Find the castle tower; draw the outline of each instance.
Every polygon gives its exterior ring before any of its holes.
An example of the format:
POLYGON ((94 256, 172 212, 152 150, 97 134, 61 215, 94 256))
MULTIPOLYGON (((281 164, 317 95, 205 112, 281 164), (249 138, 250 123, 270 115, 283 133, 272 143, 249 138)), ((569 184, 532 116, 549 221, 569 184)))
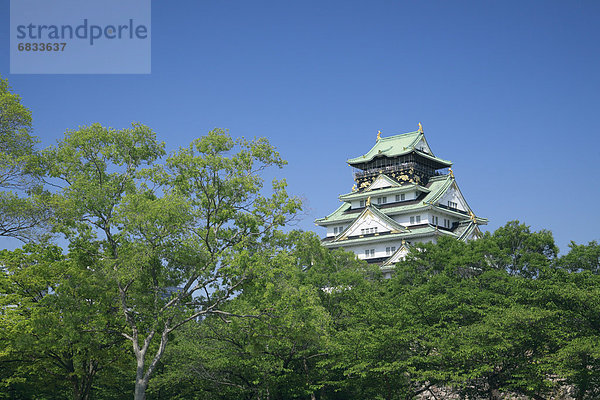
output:
POLYGON ((378 133, 376 143, 366 154, 348 160, 348 164, 353 167, 355 184, 350 193, 339 196, 342 205, 330 215, 316 220, 316 224, 327 228, 327 233, 322 244, 329 248, 345 248, 370 263, 380 264, 386 276, 390 276, 394 264, 406 255, 411 244, 418 242, 436 242, 438 237, 445 235, 466 241, 478 238, 482 234, 478 226, 487 224, 487 219, 476 216, 465 200, 457 184, 449 161, 435 157, 426 140, 420 123, 418 131, 383 138, 378 133))

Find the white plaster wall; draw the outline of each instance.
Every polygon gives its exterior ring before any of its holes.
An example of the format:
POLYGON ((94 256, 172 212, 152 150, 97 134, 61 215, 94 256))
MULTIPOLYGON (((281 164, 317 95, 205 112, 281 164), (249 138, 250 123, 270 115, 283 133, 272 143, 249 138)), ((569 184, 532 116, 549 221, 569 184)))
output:
MULTIPOLYGON (((417 198, 420 192, 416 191, 410 191, 408 192, 404 192, 405 197, 403 201, 401 198, 398 201, 400 202, 413 200, 417 198)), ((396 202, 396 194, 391 194, 393 195, 388 195, 388 203, 392 202, 396 202)), ((399 192, 398 195, 402 195, 399 192)))
POLYGON ((417 143, 418 144, 414 147, 419 150, 424 151, 431 154, 431 150, 430 149, 427 145, 425 141, 422 139, 417 143))
POLYGON ((327 227, 327 231, 326 236, 329 237, 337 236, 340 232, 339 229, 341 227, 344 229, 350 224, 348 223, 344 224, 339 224, 328 226, 327 227), (338 233, 336 234, 334 232, 334 228, 337 227, 338 229, 338 233))
POLYGON ((376 189, 378 189, 390 187, 392 186, 385 178, 379 177, 376 180, 370 187, 371 190, 376 189))
POLYGON ((427 222, 433 225, 435 225, 434 217, 436 217, 438 218, 437 225, 442 226, 443 224, 443 218, 440 214, 436 213, 432 213, 425 216, 427 217, 427 222))
POLYGON ((398 262, 404 259, 408 253, 408 250, 405 246, 403 249, 402 247, 399 253, 394 255, 394 259, 390 262, 396 263, 394 262, 398 262))
MULTIPOLYGON (((396 241, 389 241, 377 243, 366 243, 359 245, 355 245, 344 247, 346 250, 354 252, 359 259, 365 259, 365 249, 374 249, 375 253, 373 257, 368 258, 375 258, 388 257, 392 255, 386 254, 386 247, 390 247, 394 246, 398 249, 403 245, 401 240, 396 241)), ((410 242, 415 243, 420 242, 424 243, 435 242, 436 240, 434 236, 429 237, 419 238, 410 242)))
MULTIPOLYGON (((388 194, 379 194, 376 192, 372 193, 366 192, 366 195, 363 200, 366 204, 367 197, 371 197, 371 204, 377 204, 377 197, 387 197, 387 201, 386 204, 396 202, 396 193, 388 194)), ((408 201, 416 199, 419 195, 419 191, 411 191, 407 192, 404 192, 405 198, 404 200, 397 200, 400 201, 408 201)), ((353 209, 361 208, 360 203, 360 199, 357 199, 350 202, 352 210, 353 209)), ((401 193, 397 193, 399 195, 401 193)))
POLYGON ((373 216, 367 214, 361 222, 355 225, 353 229, 349 231, 348 235, 350 236, 361 235, 361 229, 373 228, 377 227, 377 233, 387 232, 391 230, 391 228, 378 219, 373 216))
POLYGON ((439 219, 439 226, 450 228, 452 227, 452 224, 458 221, 456 218, 450 217, 446 215, 442 215, 439 219), (450 221, 449 226, 446 226, 444 223, 444 219, 446 219, 450 221))
POLYGON ((405 214, 394 216, 393 219, 402 225, 406 226, 423 224, 427 222, 428 215, 424 213, 413 213, 409 214, 405 214), (410 216, 415 217, 415 221, 412 225, 410 222, 410 216), (416 223, 416 217, 418 214, 421 218, 420 222, 416 223))
POLYGON ((447 206, 449 201, 456 203, 458 209, 463 211, 467 211, 466 203, 464 199, 456 189, 452 185, 442 197, 438 203, 447 206))
POLYGON ((373 257, 369 256, 369 258, 375 258, 388 257, 392 255, 386 253, 386 247, 391 247, 395 246, 397 250, 402 245, 400 240, 396 241, 390 241, 370 244, 366 243, 361 245, 348 247, 345 249, 355 253, 359 259, 365 259, 365 250, 370 249, 375 249, 375 254, 373 257))

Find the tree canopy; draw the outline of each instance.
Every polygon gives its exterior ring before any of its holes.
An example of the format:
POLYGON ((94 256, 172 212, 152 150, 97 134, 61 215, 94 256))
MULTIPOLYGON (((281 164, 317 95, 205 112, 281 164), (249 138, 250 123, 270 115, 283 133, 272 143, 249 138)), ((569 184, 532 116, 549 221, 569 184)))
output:
POLYGON ((39 192, 39 171, 35 168, 36 151, 35 147, 37 140, 32 134, 32 118, 31 111, 22 104, 20 96, 12 92, 8 82, 0 77, 0 190, 0 223, 0 237, 12 237, 25 241, 38 237, 41 232, 37 229, 45 222, 48 211, 33 194, 39 192))

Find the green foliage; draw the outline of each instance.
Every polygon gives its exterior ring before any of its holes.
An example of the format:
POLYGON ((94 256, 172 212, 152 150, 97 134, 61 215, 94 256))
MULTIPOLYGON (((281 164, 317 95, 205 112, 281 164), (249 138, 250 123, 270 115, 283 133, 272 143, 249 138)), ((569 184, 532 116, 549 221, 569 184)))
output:
POLYGON ((537 277, 549 268, 557 254, 551 235, 547 231, 530 232, 529 228, 516 222, 511 222, 491 234, 487 234, 480 240, 464 243, 442 238, 437 245, 417 246, 404 263, 398 265, 396 278, 397 303, 411 307, 408 313, 418 317, 410 324, 416 329, 421 329, 417 348, 422 348, 426 352, 414 354, 414 375, 419 381, 453 386, 467 395, 495 398, 502 392, 515 392, 530 396, 545 394, 552 385, 548 378, 549 373, 544 362, 549 350, 550 329, 555 313, 532 304, 531 293, 536 291, 537 277))
POLYGON ((188 327, 186 332, 168 352, 165 369, 159 377, 153 393, 178 393, 179 398, 270 398, 274 399, 303 398, 326 392, 327 375, 319 362, 326 357, 333 330, 332 310, 340 304, 353 287, 363 285, 369 269, 347 252, 328 252, 314 235, 292 231, 287 235, 275 234, 270 251, 263 254, 264 271, 246 283, 239 294, 227 307, 228 317, 214 315, 188 327))
POLYGON ((44 172, 35 168, 37 156, 35 149, 36 139, 31 135, 32 125, 31 112, 22 104, 19 96, 11 92, 8 82, 0 77, 0 187, 7 190, 0 192, 0 236, 14 237, 23 241, 34 239, 40 239, 40 229, 47 218, 48 211, 41 202, 41 197, 39 175, 44 172), (22 196, 27 193, 31 196, 22 196))
POLYGON ((28 163, 29 158, 32 154, 36 141, 31 135, 31 129, 32 123, 31 112, 21 104, 21 100, 19 96, 11 92, 7 81, 0 77, 0 187, 9 188, 21 187, 24 182, 22 181, 24 168, 28 163))
POLYGON ((74 399, 88 399, 95 375, 118 360, 122 351, 123 340, 105 331, 115 317, 115 311, 110 306, 114 292, 107 288, 104 280, 95 275, 91 269, 95 261, 90 259, 88 254, 73 252, 68 256, 64 256, 60 248, 45 244, 28 244, 22 249, 0 252, 0 263, 3 267, 0 283, 1 292, 5 294, 0 300, 3 350, 0 354, 0 363, 11 366, 11 372, 0 381, 9 392, 17 382, 28 381, 31 376, 41 380, 38 388, 44 387, 57 391, 70 390, 74 399))
POLYGON ((548 362, 553 370, 566 384, 574 385, 576 399, 596 399, 600 394, 600 355, 599 351, 600 313, 598 299, 600 295, 600 276, 597 272, 598 244, 591 241, 588 245, 576 245, 572 243, 570 252, 558 260, 556 269, 547 272, 540 283, 542 285, 537 293, 535 301, 556 314, 556 326, 552 335, 555 349, 548 362))
POLYGON ((286 194, 284 181, 274 181, 270 196, 262 196, 263 183, 259 174, 266 168, 283 166, 284 162, 276 151, 263 139, 248 141, 242 139, 234 140, 223 130, 215 130, 169 156, 163 165, 157 163, 164 154, 164 144, 157 142, 154 133, 144 125, 134 124, 131 129, 115 130, 95 124, 68 133, 58 145, 43 152, 42 164, 50 177, 58 181, 61 188, 50 200, 54 211, 53 225, 55 230, 64 234, 77 250, 88 249, 95 259, 94 270, 113 292, 122 317, 118 325, 108 327, 130 340, 137 363, 136 398, 142 399, 149 380, 175 330, 202 315, 227 312, 221 309, 248 278, 260 273, 261 251, 269 247, 269 242, 276 232, 299 208, 300 202, 286 194))
POLYGON ((578 245, 572 241, 569 245, 570 249, 569 253, 560 258, 560 266, 570 272, 579 272, 588 271, 595 275, 600 275, 600 246, 595 240, 585 245, 578 245))

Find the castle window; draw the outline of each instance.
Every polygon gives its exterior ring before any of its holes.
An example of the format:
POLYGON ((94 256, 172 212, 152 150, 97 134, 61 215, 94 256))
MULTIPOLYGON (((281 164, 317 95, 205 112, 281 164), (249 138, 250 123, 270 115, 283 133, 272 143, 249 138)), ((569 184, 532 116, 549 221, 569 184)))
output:
POLYGON ((412 216, 410 218, 410 223, 413 224, 415 223, 415 218, 416 217, 412 216))
POLYGON ((448 201, 448 206, 451 208, 455 208, 455 209, 457 208, 457 204, 456 202, 448 201))
POLYGON ((364 207, 365 205, 365 201, 364 200, 360 200, 360 207, 364 207))
POLYGON ((336 227, 334 227, 334 235, 337 235, 338 231, 338 228, 336 227))
POLYGON ((420 223, 421 221, 421 216, 416 216, 416 223, 420 223))

